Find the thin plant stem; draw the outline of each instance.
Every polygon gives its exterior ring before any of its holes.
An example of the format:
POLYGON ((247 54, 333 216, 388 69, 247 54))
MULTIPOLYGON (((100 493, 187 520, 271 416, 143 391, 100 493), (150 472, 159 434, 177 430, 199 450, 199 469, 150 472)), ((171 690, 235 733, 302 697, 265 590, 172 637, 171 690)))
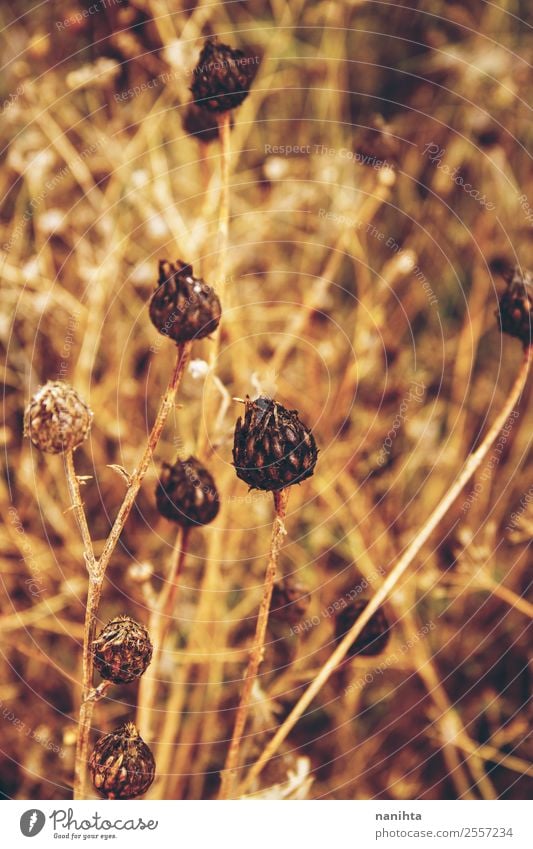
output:
POLYGON ((75 760, 74 791, 73 800, 86 799, 86 785, 89 737, 94 707, 94 700, 90 698, 93 688, 94 660, 91 645, 95 637, 96 626, 103 582, 96 575, 89 575, 89 582, 86 606, 82 660, 82 696, 79 714, 75 760))
POLYGON ((220 298, 223 302, 224 293, 229 225, 229 180, 231 155, 230 134, 231 111, 227 110, 220 115, 218 122, 222 153, 221 168, 221 193, 218 228, 219 238, 218 275, 217 285, 220 298))
POLYGON ((80 490, 79 480, 76 474, 73 455, 73 450, 66 451, 65 458, 66 475, 71 501, 72 507, 76 516, 81 535, 84 548, 84 556, 87 568, 90 575, 95 576, 96 572, 96 562, 91 535, 89 529, 81 497, 80 490))
POLYGON ((179 527, 171 567, 165 584, 158 596, 151 613, 148 628, 154 648, 149 671, 141 678, 138 697, 137 718, 136 724, 145 738, 150 740, 153 722, 152 710, 155 703, 155 694, 156 686, 159 680, 159 669, 163 647, 175 606, 178 589, 178 578, 182 574, 188 547, 190 528, 179 527))
POLYGON ((98 562, 98 572, 104 574, 134 503, 147 470, 154 451, 157 445, 169 413, 175 402, 175 397, 189 358, 192 342, 189 341, 178 345, 176 362, 165 393, 162 400, 144 452, 139 465, 130 477, 127 491, 98 562))
MULTIPOLYGON (((221 187, 218 224, 218 259, 215 286, 218 295, 223 305, 225 301, 226 275, 226 267, 229 226, 229 182, 231 151, 230 139, 231 119, 231 110, 221 113, 218 117, 219 136, 221 145, 221 187)), ((205 419, 211 420, 214 386, 214 372, 220 349, 220 339, 221 327, 220 324, 213 336, 209 359, 210 373, 207 378, 205 388, 205 419)), ((204 459, 208 452, 207 448, 208 436, 206 427, 201 424, 197 440, 196 453, 199 459, 204 459)))
POLYGON ((280 550, 283 538, 286 533, 284 522, 289 494, 289 488, 274 492, 275 516, 272 530, 269 561, 266 569, 263 595, 258 615, 254 640, 244 678, 244 682, 233 733, 224 769, 220 794, 220 799, 232 798, 235 787, 240 748, 250 705, 253 687, 259 668, 264 656, 266 631, 274 583, 276 578, 280 550))
POLYGON ((82 657, 82 698, 79 715, 75 762, 74 787, 74 800, 86 799, 86 781, 88 744, 94 707, 93 687, 94 664, 91 646, 94 639, 99 606, 106 570, 136 498, 172 406, 189 357, 192 342, 178 344, 177 358, 166 391, 163 397, 143 455, 138 466, 129 479, 128 489, 99 559, 95 561, 92 546, 87 550, 90 537, 79 491, 79 482, 75 474, 72 455, 67 454, 67 477, 72 500, 85 546, 85 556, 89 572, 89 583, 86 608, 82 657))
POLYGON ((532 357, 532 347, 525 348, 522 364, 504 405, 501 411, 479 446, 468 458, 458 476, 409 545, 349 631, 345 635, 298 701, 251 769, 239 789, 239 793, 244 793, 269 761, 347 653, 365 626, 380 606, 385 601, 437 526, 483 461, 520 397, 526 382, 532 357))

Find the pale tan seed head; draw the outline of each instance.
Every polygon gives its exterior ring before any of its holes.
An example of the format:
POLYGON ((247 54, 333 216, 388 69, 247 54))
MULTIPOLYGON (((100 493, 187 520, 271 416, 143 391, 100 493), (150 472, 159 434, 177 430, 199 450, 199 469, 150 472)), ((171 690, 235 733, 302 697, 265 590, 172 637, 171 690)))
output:
POLYGON ((87 437, 92 423, 93 413, 74 388, 64 381, 49 381, 35 393, 26 409, 24 419, 24 433, 39 450, 47 453, 60 454, 77 448, 87 437))

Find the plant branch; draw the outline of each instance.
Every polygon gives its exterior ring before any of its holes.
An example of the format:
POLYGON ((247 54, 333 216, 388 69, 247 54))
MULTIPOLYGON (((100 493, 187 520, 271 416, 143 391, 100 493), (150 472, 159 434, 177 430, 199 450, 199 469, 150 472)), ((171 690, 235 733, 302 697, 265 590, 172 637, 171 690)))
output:
POLYGON ((274 583, 276 578, 279 554, 283 538, 286 533, 284 522, 289 494, 289 488, 274 492, 275 517, 272 529, 270 553, 265 576, 263 595, 258 615, 254 641, 244 679, 244 683, 235 723, 233 734, 228 753, 223 774, 220 795, 220 799, 227 799, 233 796, 238 765, 240 748, 250 704, 253 687, 259 668, 264 656, 266 631, 274 583))
POLYGON ((354 624, 341 641, 308 687, 250 770, 238 793, 245 792, 277 750, 339 664, 372 616, 389 595, 462 490, 480 466, 520 397, 526 382, 532 357, 532 347, 525 348, 523 361, 503 408, 481 443, 466 461, 458 476, 374 595, 354 624))
POLYGON ((95 700, 90 697, 93 690, 94 658, 91 646, 95 636, 97 618, 103 583, 99 577, 90 575, 86 607, 82 661, 82 697, 79 715, 75 762, 74 789, 74 800, 86 799, 86 768, 88 760, 88 745, 95 700))
POLYGON ((192 342, 186 342, 178 345, 176 362, 164 396, 162 400, 144 452, 138 467, 132 474, 127 492, 114 523, 98 562, 98 572, 104 574, 134 503, 149 465, 151 459, 170 411, 175 403, 175 397, 189 358, 192 342))
POLYGON ((79 527, 84 547, 84 556, 89 575, 95 576, 96 572, 96 563, 91 535, 89 529, 81 497, 79 481, 75 471, 73 452, 74 451, 70 450, 65 453, 65 460, 66 476, 72 505, 79 527))
POLYGON ((82 700, 80 708, 75 761, 74 800, 86 799, 86 774, 88 746, 93 712, 95 703, 93 686, 94 662, 91 646, 94 639, 99 606, 106 570, 136 498, 172 406, 189 357, 192 342, 178 344, 176 361, 165 393, 163 397, 143 455, 137 468, 131 476, 126 494, 99 559, 95 561, 91 542, 88 550, 90 536, 79 492, 79 482, 75 474, 72 455, 68 453, 66 458, 69 487, 85 547, 85 555, 89 571, 89 584, 86 609, 82 658, 82 700))

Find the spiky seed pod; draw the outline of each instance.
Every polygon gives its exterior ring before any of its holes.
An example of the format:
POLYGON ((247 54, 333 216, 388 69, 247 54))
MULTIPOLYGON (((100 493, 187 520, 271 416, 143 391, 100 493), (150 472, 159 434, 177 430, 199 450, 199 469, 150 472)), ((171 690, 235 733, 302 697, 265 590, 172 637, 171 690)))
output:
MULTIPOLYGON (((216 116, 205 109, 200 107, 195 102, 190 102, 187 106, 184 113, 182 121, 184 130, 190 135, 194 137, 200 142, 207 144, 219 138, 219 128, 216 116)), ((234 124, 232 115, 230 121, 230 125, 234 124)))
POLYGON ((175 264, 164 260, 159 262, 159 276, 157 288, 150 300, 149 313, 151 321, 161 334, 170 338, 177 343, 201 339, 214 332, 220 322, 221 314, 221 303, 215 291, 200 278, 194 277, 192 266, 180 260, 175 264))
POLYGON ((529 346, 532 342, 533 308, 533 273, 529 271, 523 271, 517 266, 507 274, 507 288, 501 297, 499 303, 499 308, 496 313, 500 323, 501 330, 521 340, 524 346, 529 346))
POLYGON ((198 525, 206 525, 213 521, 219 512, 219 496, 214 479, 207 469, 193 456, 183 461, 178 459, 174 464, 163 463, 159 483, 156 489, 156 502, 158 511, 162 516, 186 528, 198 525))
POLYGON ((150 749, 142 739, 133 723, 126 723, 114 731, 101 737, 97 742, 90 757, 89 766, 94 788, 107 799, 129 799, 137 797, 145 793, 153 782, 155 774, 155 760, 150 749))
POLYGON ((247 96, 257 68, 252 57, 247 57, 243 51, 209 39, 205 44, 201 51, 198 63, 193 72, 194 80, 191 89, 194 99, 200 107, 213 112, 223 112, 239 106, 247 96))
POLYGON ((312 475, 316 464, 318 452, 312 432, 301 421, 296 410, 289 410, 270 398, 262 396, 253 401, 247 396, 245 402, 245 416, 237 420, 234 437, 233 458, 237 476, 248 484, 252 488, 274 491, 299 483, 312 475))
POLYGON ((38 449, 46 453, 59 454, 75 449, 87 438, 92 423, 93 413, 74 388, 64 381, 49 381, 35 393, 26 409, 24 419, 24 433, 38 449))
MULTIPOLYGON (((357 655, 363 655, 372 656, 380 654, 386 647, 389 641, 390 633, 390 626, 382 608, 378 608, 348 651, 347 656, 351 658, 357 655)), ((368 604, 366 599, 356 599, 337 614, 335 624, 335 639, 338 644, 354 624, 368 604)))
POLYGON ((109 621, 92 644, 95 665, 103 678, 116 683, 128 683, 140 677, 145 671, 151 661, 153 648, 146 628, 128 616, 119 616, 109 621))
POLYGON ((301 621, 307 610, 311 600, 311 596, 306 585, 299 581, 290 577, 286 577, 274 585, 273 590, 270 611, 270 618, 282 622, 294 625, 301 621))

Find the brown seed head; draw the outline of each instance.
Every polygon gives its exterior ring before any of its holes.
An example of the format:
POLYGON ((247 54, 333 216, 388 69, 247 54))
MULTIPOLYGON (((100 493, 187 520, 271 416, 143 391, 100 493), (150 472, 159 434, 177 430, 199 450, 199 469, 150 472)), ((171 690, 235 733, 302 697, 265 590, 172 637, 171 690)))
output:
POLYGON ((128 616, 120 616, 113 619, 106 625, 92 644, 95 665, 103 678, 116 683, 128 683, 140 677, 145 671, 151 661, 153 648, 146 628, 128 616))
POLYGON ((201 51, 198 63, 193 72, 194 78, 191 91, 198 106, 211 112, 223 112, 239 106, 248 95, 250 87, 257 70, 257 65, 252 57, 247 57, 243 51, 209 39, 205 44, 201 51))
MULTIPOLYGON (((375 656, 381 653, 386 647, 389 641, 390 633, 390 626, 383 610, 379 608, 364 627, 362 631, 350 648, 347 654, 349 658, 359 655, 375 656)), ((335 623, 335 639, 338 644, 354 624, 368 604, 366 599, 356 599, 338 613, 335 623)))
POLYGON ((240 417, 236 424, 234 437, 233 458, 237 476, 254 488, 271 491, 280 490, 288 486, 301 482, 313 474, 317 459, 318 452, 314 438, 311 432, 301 421, 296 410, 289 410, 270 398, 262 396, 253 401, 246 397, 244 421, 240 417))
POLYGON ((179 343, 195 339, 199 340, 214 332, 220 322, 221 314, 220 301, 214 290, 201 279, 193 276, 193 267, 179 260, 174 264, 163 259, 159 264, 159 277, 157 287, 150 301, 149 312, 151 321, 161 334, 179 343))
POLYGON ((153 782, 155 774, 155 761, 151 751, 142 739, 133 723, 127 723, 112 732, 101 737, 97 742, 89 760, 89 768, 95 789, 106 799, 129 799, 137 797, 145 793, 153 782))
POLYGON ((49 381, 35 393, 26 409, 24 419, 24 433, 38 449, 46 453, 59 454, 76 449, 87 437, 92 423, 93 413, 74 388, 64 381, 49 381))
POLYGON ((521 340, 525 347, 531 345, 532 341, 533 307, 533 273, 529 271, 523 271, 517 266, 507 274, 507 288, 501 297, 499 303, 499 308, 496 313, 502 331, 521 340))
POLYGON ((156 500, 158 512, 166 518, 184 527, 209 524, 217 516, 219 509, 219 496, 214 479, 207 469, 193 456, 183 461, 178 460, 173 464, 163 463, 159 483, 156 489, 156 500))

